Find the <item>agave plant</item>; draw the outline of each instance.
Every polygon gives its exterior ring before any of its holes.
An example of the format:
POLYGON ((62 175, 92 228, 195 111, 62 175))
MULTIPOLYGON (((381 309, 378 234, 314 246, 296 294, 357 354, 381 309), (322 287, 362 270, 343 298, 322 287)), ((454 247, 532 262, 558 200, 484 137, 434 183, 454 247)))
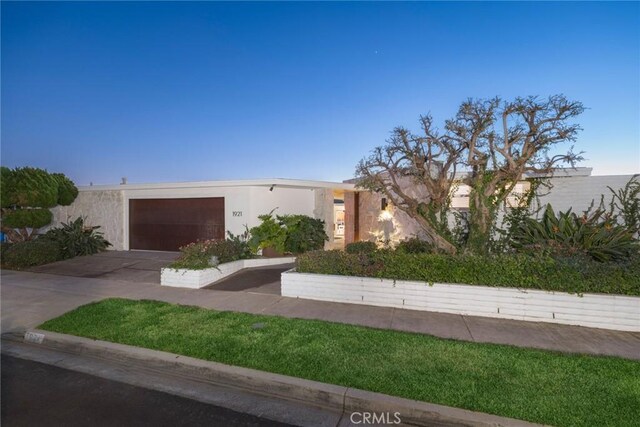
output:
POLYGON ((59 244, 64 258, 71 258, 77 256, 94 254, 105 250, 112 244, 103 237, 103 233, 96 231, 100 226, 85 226, 83 217, 80 217, 68 223, 64 223, 59 227, 49 230, 43 237, 46 239, 54 241, 59 244))
POLYGON ((627 228, 616 224, 604 210, 598 209, 592 212, 588 210, 582 215, 578 215, 569 210, 556 214, 551 206, 547 205, 544 214, 540 220, 528 218, 518 227, 513 237, 513 246, 517 249, 525 251, 535 251, 561 255, 587 254, 594 259, 602 262, 628 258, 633 251, 637 250, 637 242, 627 228))

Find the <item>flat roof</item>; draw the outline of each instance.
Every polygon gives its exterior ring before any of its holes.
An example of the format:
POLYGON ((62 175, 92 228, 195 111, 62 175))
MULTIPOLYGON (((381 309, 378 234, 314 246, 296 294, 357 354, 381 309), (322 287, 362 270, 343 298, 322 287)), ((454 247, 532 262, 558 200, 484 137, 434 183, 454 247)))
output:
MULTIPOLYGON (((552 172, 544 174, 528 172, 524 174, 523 179, 532 178, 542 178, 546 177, 550 178, 569 177, 578 177, 591 176, 593 168, 589 167, 570 167, 566 168, 555 168, 552 172)), ((466 177, 471 173, 468 171, 461 171, 455 173, 455 179, 461 179, 466 177)), ((342 182, 356 184, 358 180, 357 178, 351 178, 342 182)))
POLYGON ((348 190, 355 191, 355 185, 351 183, 292 179, 274 178, 268 179, 236 180, 204 181, 180 182, 158 183, 133 183, 110 185, 100 185, 78 186, 79 191, 98 191, 121 190, 174 189, 199 188, 230 187, 241 187, 252 186, 269 187, 273 186, 283 188, 321 189, 348 190))

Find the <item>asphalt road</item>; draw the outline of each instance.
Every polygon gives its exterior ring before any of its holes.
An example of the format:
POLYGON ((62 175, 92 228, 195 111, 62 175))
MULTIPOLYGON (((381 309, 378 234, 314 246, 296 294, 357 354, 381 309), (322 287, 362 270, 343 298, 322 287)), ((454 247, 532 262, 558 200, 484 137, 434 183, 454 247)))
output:
POLYGON ((175 426, 287 426, 280 423, 160 392, 133 386, 28 360, 2 355, 1 360, 1 422, 3 427, 18 426, 175 426))

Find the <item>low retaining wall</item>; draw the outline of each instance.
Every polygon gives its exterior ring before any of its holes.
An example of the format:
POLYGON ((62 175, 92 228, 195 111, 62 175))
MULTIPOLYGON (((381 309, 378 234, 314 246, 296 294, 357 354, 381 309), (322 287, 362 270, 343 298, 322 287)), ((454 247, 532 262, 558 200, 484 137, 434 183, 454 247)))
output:
POLYGON ((164 268, 161 269, 161 285, 165 286, 191 288, 196 289, 204 287, 220 280, 245 268, 250 268, 293 263, 296 257, 281 257, 279 258, 263 258, 240 260, 221 264, 216 268, 211 268, 199 270, 164 268))
POLYGON ((422 282, 302 273, 292 270, 282 273, 282 296, 328 301, 400 308, 407 309, 531 321, 546 322, 627 331, 640 332, 640 297, 597 294, 585 294, 581 296, 567 293, 526 289, 447 284, 429 284, 422 282))

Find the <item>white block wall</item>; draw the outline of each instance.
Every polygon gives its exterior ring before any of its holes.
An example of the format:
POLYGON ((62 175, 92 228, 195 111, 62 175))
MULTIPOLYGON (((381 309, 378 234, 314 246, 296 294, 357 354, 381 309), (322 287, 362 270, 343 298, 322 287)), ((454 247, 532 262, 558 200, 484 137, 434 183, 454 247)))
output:
POLYGON ((61 226, 61 223, 66 223, 79 217, 84 217, 86 226, 100 226, 98 231, 103 233, 105 238, 112 244, 109 250, 123 250, 125 247, 125 203, 122 191, 115 190, 105 191, 99 191, 85 190, 79 192, 78 196, 74 202, 68 206, 57 206, 52 209, 53 217, 52 222, 48 228, 61 226))
POLYGON ((525 289, 446 284, 429 284, 421 282, 301 273, 289 271, 282 274, 282 296, 316 300, 349 303, 478 316, 575 325, 616 330, 640 332, 640 297, 588 294, 581 296, 565 293, 525 289))

